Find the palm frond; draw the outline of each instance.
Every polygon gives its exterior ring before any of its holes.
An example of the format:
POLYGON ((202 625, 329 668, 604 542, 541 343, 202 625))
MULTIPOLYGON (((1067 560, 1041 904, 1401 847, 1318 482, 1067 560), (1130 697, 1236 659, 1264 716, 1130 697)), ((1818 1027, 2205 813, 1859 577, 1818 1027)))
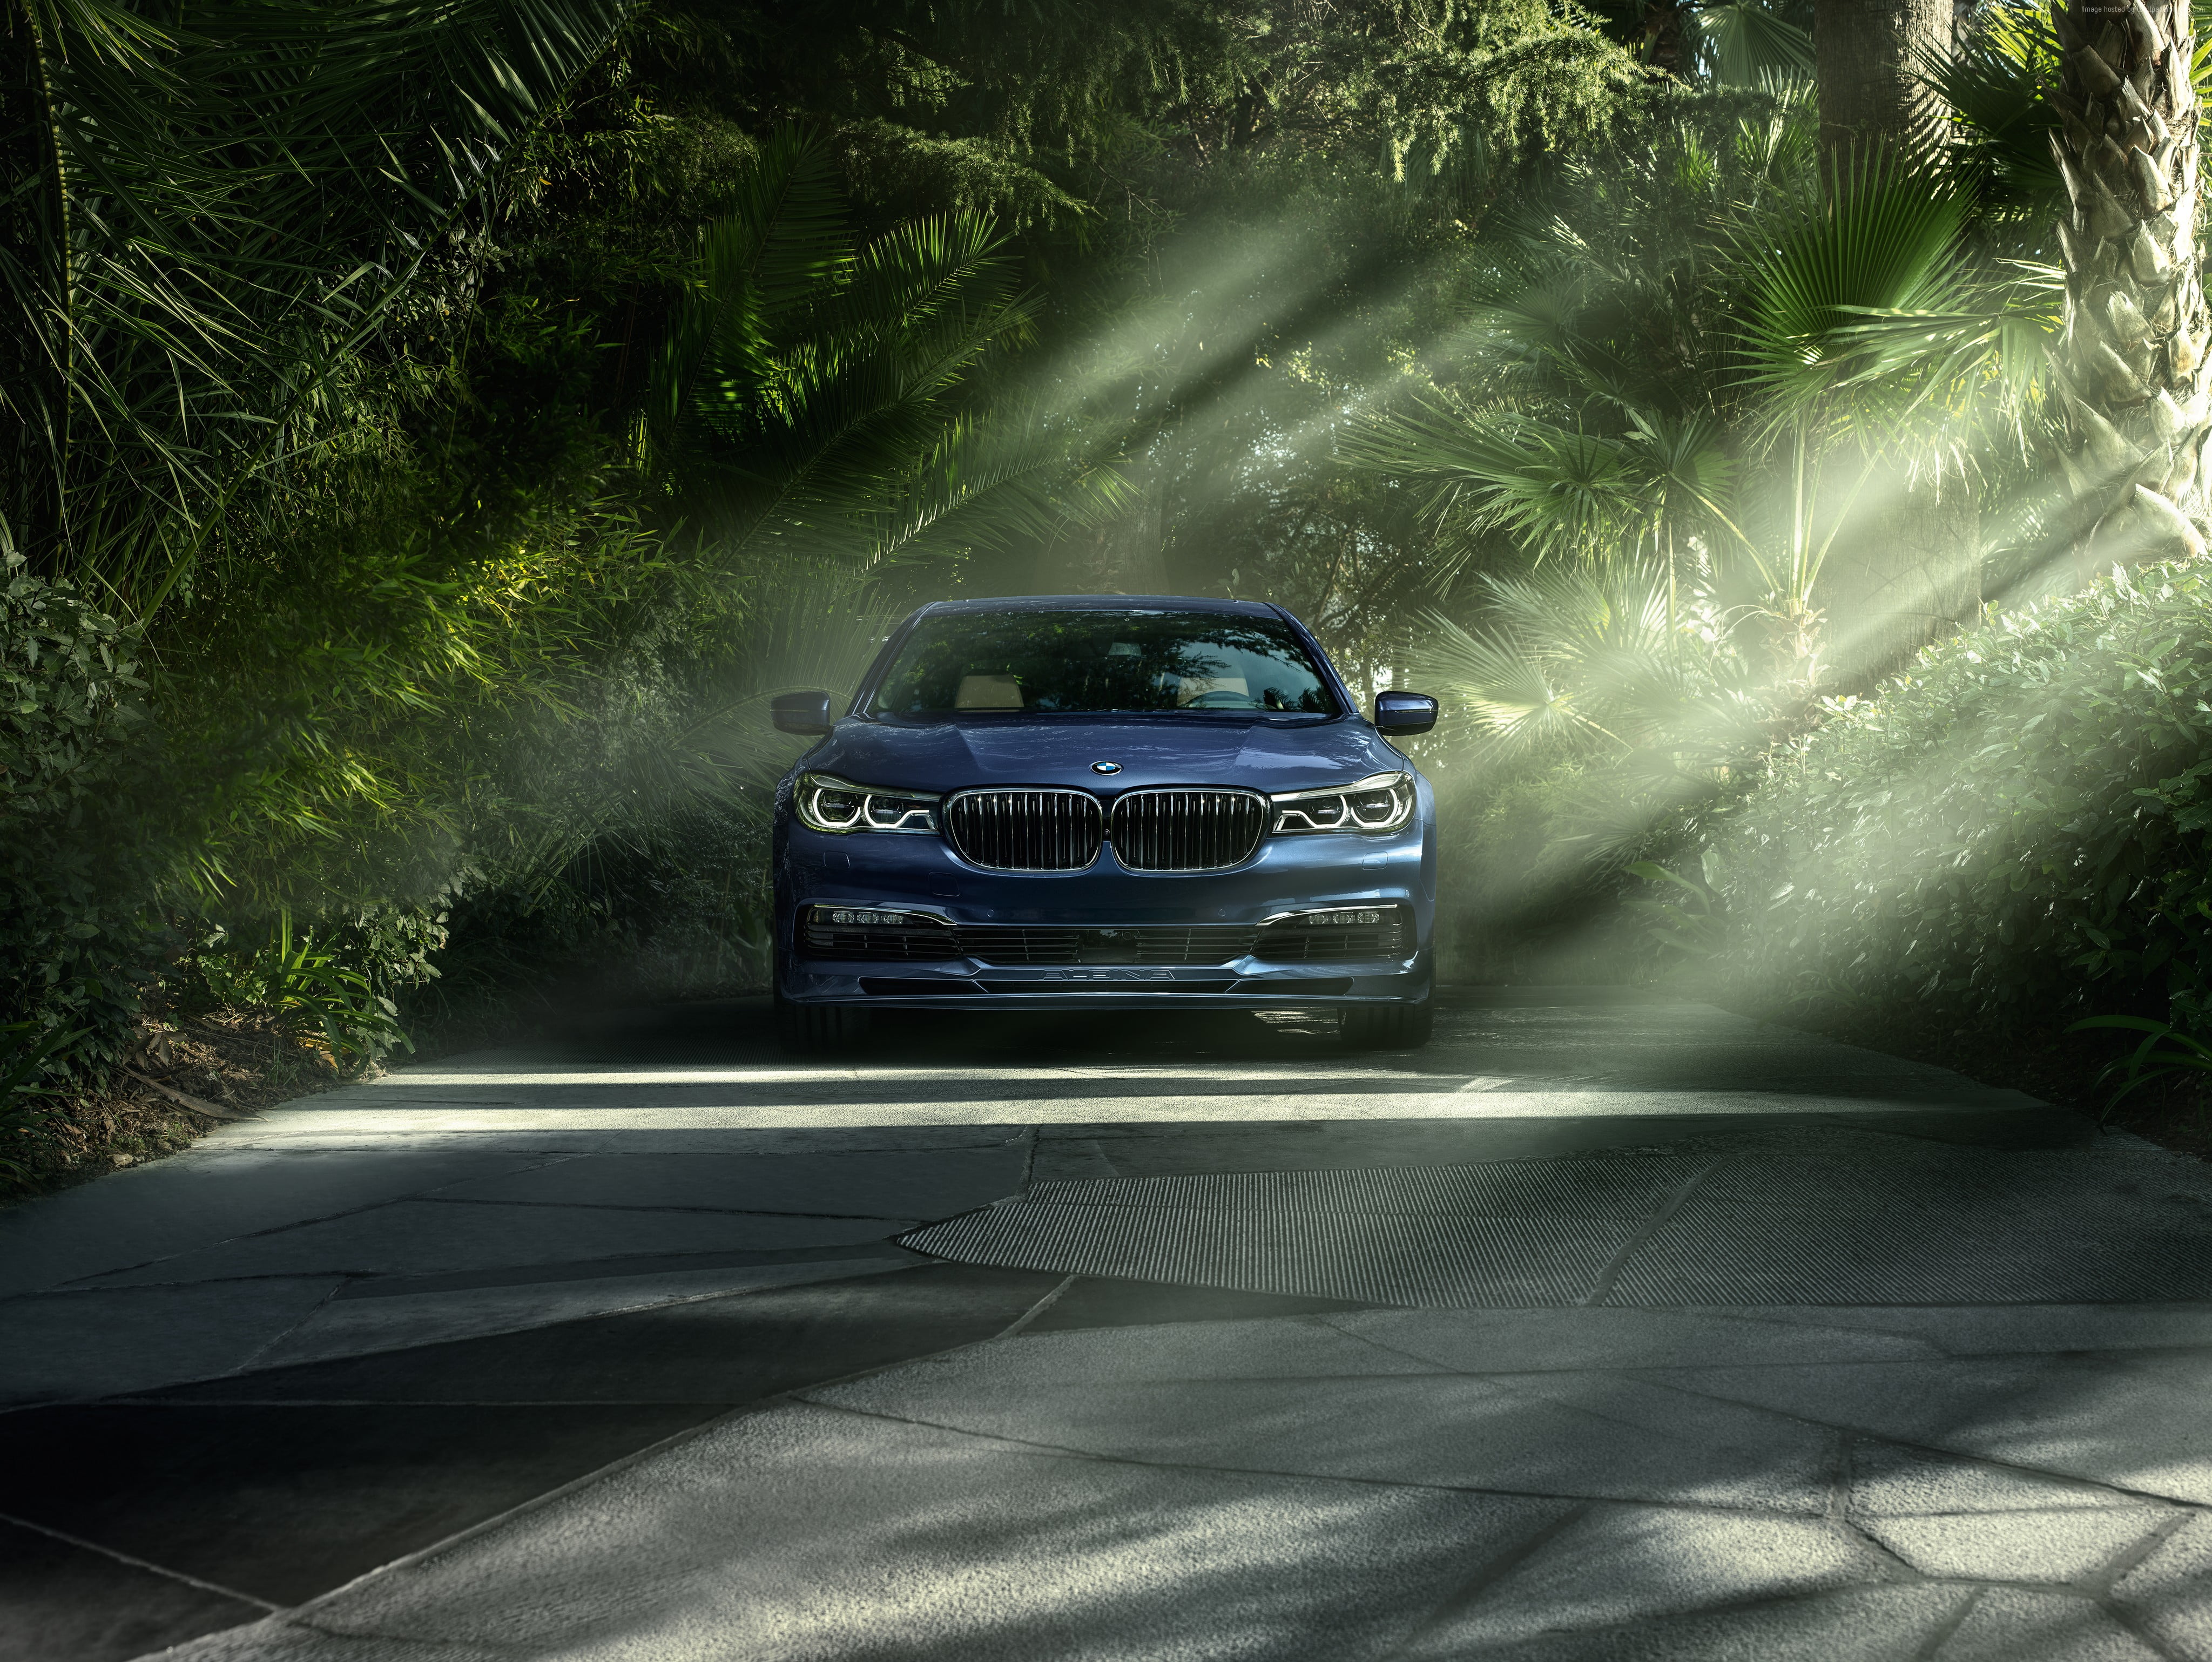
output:
POLYGON ((739 205, 701 232, 698 264, 648 377, 646 401, 647 462, 652 466, 672 465, 683 427, 698 413, 702 375, 720 377, 713 397, 743 408, 771 378, 777 331, 787 327, 792 312, 818 305, 824 293, 839 290, 850 277, 854 250, 827 146, 819 137, 793 128, 779 130, 764 144, 739 192, 739 205))
POLYGON ((1724 0, 1691 12, 1689 20, 1696 48, 1715 80, 1734 86, 1757 87, 1771 84, 1777 77, 1810 78, 1814 69, 1813 41, 1809 33, 1753 0, 1724 0))
POLYGON ((1474 725, 1479 749, 1511 755, 1553 745, 1579 748, 1606 744, 1611 737, 1583 716, 1574 695, 1523 645, 1505 634, 1469 632, 1440 613, 1423 613, 1413 662, 1415 673, 1462 707, 1474 725))
POLYGON ((711 562, 729 568, 771 545, 788 559, 842 560, 864 567, 943 551, 1048 537, 1115 500, 1120 480, 1111 469, 1083 467, 1032 413, 1009 407, 987 422, 963 414, 958 393, 985 358, 1026 342, 1037 303, 1019 290, 1002 234, 985 218, 962 213, 915 221, 861 242, 853 240, 819 140, 784 132, 769 141, 740 206, 705 235, 687 300, 651 378, 647 458, 711 562))
POLYGON ((1892 380, 1870 379, 1869 343, 1856 331, 1869 314, 1957 312, 1965 288, 1959 246, 1966 206, 1960 197, 1880 154, 1837 161, 1831 187, 1820 202, 1792 209, 1779 226, 1756 225, 1746 232, 1742 256, 1751 293, 1752 315, 1739 336, 1750 384, 1768 394, 1778 422, 1797 422, 1819 410, 1832 420, 1877 422, 1896 403, 1900 391, 1892 380), (1856 399, 1838 396, 1858 388, 1856 399))
POLYGON ((1439 523, 1458 522, 1465 529, 1503 531, 1540 556, 1568 553, 1600 555, 1616 545, 1637 516, 1635 480, 1620 441, 1506 412, 1462 416, 1442 403, 1429 403, 1411 412, 1390 412, 1354 430, 1341 440, 1340 454, 1350 464, 1425 485, 1429 491, 1428 511, 1439 523))
POLYGON ((10 257, 0 263, 0 298, 15 346, 0 367, 0 400, 18 421, 16 443, 0 458, 0 516, 41 565, 75 572, 142 613, 158 604, 219 536, 242 492, 277 458, 313 440, 314 413, 332 378, 380 337, 416 322, 406 310, 428 281, 451 282, 466 262, 465 221, 498 190, 506 162, 615 35, 630 0, 360 0, 337 8, 308 0, 210 0, 157 26, 104 0, 25 0, 8 11, 0 123, 24 137, 35 114, 42 138, 12 147, 10 257))
POLYGON ((1952 50, 1922 54, 1917 76, 1949 112, 1952 139, 1938 157, 1947 173, 1987 210, 2033 224, 2041 233, 2064 188, 2049 144, 2049 134, 2061 124, 2057 110, 2042 100, 2042 88, 2058 84, 2061 47, 2046 19, 2022 5, 2003 4, 1984 9, 1972 30, 1952 50))

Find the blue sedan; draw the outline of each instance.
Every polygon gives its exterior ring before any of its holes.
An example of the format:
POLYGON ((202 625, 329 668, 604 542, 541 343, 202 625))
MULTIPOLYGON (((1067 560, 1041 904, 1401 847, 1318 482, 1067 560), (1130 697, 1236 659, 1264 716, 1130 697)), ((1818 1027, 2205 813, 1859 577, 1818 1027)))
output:
POLYGON ((787 694, 775 701, 778 728, 821 737, 778 786, 774 835, 775 998, 786 1041, 804 1051, 837 1048, 862 1036, 875 1010, 1338 1010, 1348 1044, 1408 1049, 1427 1041, 1432 1013, 1436 848, 1432 789, 1389 738, 1429 731, 1437 704, 1422 695, 1384 692, 1369 722, 1309 631, 1275 605, 1192 598, 1111 596, 973 600, 925 605, 893 632, 841 718, 829 693, 787 694))

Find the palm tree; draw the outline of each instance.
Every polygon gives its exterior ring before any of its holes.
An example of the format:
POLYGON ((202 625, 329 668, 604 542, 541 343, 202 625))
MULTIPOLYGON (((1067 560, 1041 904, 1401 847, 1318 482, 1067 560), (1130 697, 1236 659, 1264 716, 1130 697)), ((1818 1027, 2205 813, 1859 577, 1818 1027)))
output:
POLYGON ((1942 108, 1926 82, 1924 70, 1949 58, 1954 26, 1954 0, 1815 0, 1814 29, 1821 146, 1831 164, 1884 150, 1916 160, 1934 148, 1939 135, 1942 108))
POLYGON ((1784 12, 1803 8, 1774 4, 1771 0, 1644 0, 1632 27, 1640 39, 1638 56, 1656 68, 1690 81, 1702 76, 1735 86, 1755 86, 1771 77, 1810 75, 1814 65, 1814 43, 1808 32, 1784 12))
POLYGON ((988 218, 964 213, 917 220, 862 241, 851 231, 827 143, 792 128, 766 143, 735 210, 701 232, 699 258, 647 388, 640 458, 690 539, 714 562, 727 566, 771 545, 787 556, 832 558, 861 567, 945 546, 1052 534, 1073 504, 1115 491, 1111 470, 1079 470, 1012 406, 980 421, 963 405, 963 390, 985 361, 1026 341, 1036 301, 1020 291, 1005 241, 988 218))
POLYGON ((2069 416, 2061 459, 2074 497, 2066 535, 2083 570, 2141 558, 2203 552, 2206 492, 2202 452, 2212 424, 2212 343, 2197 258, 2198 105, 2188 9, 2176 0, 2138 0, 2125 9, 2063 0, 2051 9, 2062 57, 2058 84, 2044 91, 2063 123, 2050 139, 2069 200, 2056 228, 2065 280, 2063 337, 2051 361, 2069 416))
MULTIPOLYGON (((237 623, 194 669, 251 663, 258 696, 314 711, 313 734, 265 778, 264 827, 302 787, 317 791, 318 819, 304 837, 261 831, 228 858, 222 905, 243 914, 345 892, 339 852, 374 875, 392 846, 438 825, 495 887, 539 895, 619 850, 644 851, 688 816, 708 811, 762 831, 767 796, 795 749, 764 718, 772 695, 809 686, 848 689, 901 610, 879 582, 890 564, 1048 534, 1116 504, 1113 470, 1081 469, 1017 409, 978 412, 972 395, 982 361, 1021 340, 1031 307, 988 221, 960 213, 856 235, 822 138, 786 129, 763 143, 732 211, 703 228, 686 286, 653 362, 635 434, 643 516, 617 502, 475 561, 418 561, 413 543, 375 549, 378 600, 397 616, 358 636, 334 620, 331 658, 363 665, 359 680, 332 688, 311 653, 295 670, 237 623), (343 779, 317 779, 320 757, 345 755, 343 779)), ((283 573, 268 588, 304 586, 283 573)))
POLYGON ((350 431, 349 400, 376 379, 409 374, 406 338, 435 335, 464 305, 473 232, 513 159, 623 24, 630 0, 213 0, 183 9, 140 9, 117 0, 8 0, 0 9, 0 143, 7 174, 0 255, 0 540, 47 573, 76 574, 125 611, 148 616, 214 550, 246 496, 350 431))
MULTIPOLYGON (((1474 728, 1479 757, 1508 762, 1531 757, 1582 757, 1635 766, 1644 776, 1708 777, 1758 749, 1769 713, 1723 622, 1686 639, 1657 571, 1620 565, 1598 568, 1559 565, 1522 577, 1484 577, 1485 623, 1471 631, 1434 610, 1425 613, 1413 658, 1416 674, 1461 706, 1474 728)), ((1710 606, 1701 608, 1700 622, 1716 625, 1710 606)))
MULTIPOLYGON (((1764 616, 1787 680, 1812 694, 1825 673, 1854 682, 1890 666, 1978 602, 1972 493, 1959 464, 2009 312, 1977 335, 1954 328, 1984 282, 1960 246, 1967 205, 1959 195, 1880 152, 1839 164, 1819 189, 1809 155, 1778 179, 1755 169, 1733 180, 1721 169, 1700 222, 1615 250, 1611 240, 1644 211, 1615 185, 1595 211, 1587 239, 1555 226, 1546 237, 1578 245, 1572 262, 1509 258, 1504 281, 1526 286, 1477 314, 1485 355, 1463 386, 1380 419, 1344 447, 1348 460, 1425 487, 1440 537, 1435 573, 1446 580, 1471 562, 1558 558, 1650 562, 1679 597, 1686 559, 1764 616), (1698 252, 1717 239, 1731 246, 1717 263, 1698 252)), ((1662 161, 1661 192, 1702 170, 1662 161)), ((1740 166, 1757 160, 1759 134, 1739 134, 1740 166)))

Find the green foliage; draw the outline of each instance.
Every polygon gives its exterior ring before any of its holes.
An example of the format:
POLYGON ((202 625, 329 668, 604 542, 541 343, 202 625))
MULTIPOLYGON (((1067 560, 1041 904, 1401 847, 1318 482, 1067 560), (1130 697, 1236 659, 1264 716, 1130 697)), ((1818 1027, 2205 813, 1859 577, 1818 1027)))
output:
POLYGON ((1814 610, 1820 568, 1877 458, 1893 452, 1913 459, 1954 450, 1979 411, 1973 389, 2039 358, 2050 294, 1975 275, 1962 244, 1966 199, 1899 164, 1879 160, 1843 165, 1824 188, 1801 143, 1804 112, 1784 108, 1772 126, 1743 119, 1723 147, 1686 122, 1670 133, 1648 167, 1583 183, 1565 213, 1504 244, 1474 318, 1478 339, 1467 387, 1420 400, 1415 412, 1386 411, 1341 447, 1346 460, 1422 486, 1446 547, 1438 577, 1498 556, 1500 541, 1528 554, 1681 563, 1696 548, 1707 570, 1779 620, 1794 622, 1814 610))
POLYGON ((18 1018, 1 1102, 10 1094, 43 1089, 76 1067, 112 1060, 165 938, 161 919, 143 918, 129 892, 149 876, 139 840, 118 818, 118 786, 130 772, 145 725, 134 634, 85 602, 69 582, 32 576, 21 555, 9 555, 0 591, 0 1009, 18 1018))
MULTIPOLYGON (((602 998, 738 985, 763 967, 768 793, 797 748, 763 719, 775 692, 851 683, 892 618, 924 591, 1078 587, 1264 592, 1299 608, 1367 681, 1428 676, 1486 743, 1432 754, 1460 808, 1445 883, 1498 974, 1650 962, 1649 922, 1676 955, 1747 957, 1750 858, 1675 879, 1663 863, 1757 768, 1804 690, 1773 691, 1811 629, 1832 441, 1957 450, 1992 385, 2024 410, 2050 294, 2022 210, 1991 207, 2033 194, 2035 28, 1999 20, 1945 86, 1966 142, 1944 190, 1869 169, 1819 189, 1803 5, 1732 0, 1614 18, 1547 0, 1221 7, 1184 0, 787 5, 493 0, 333 11, 297 0, 155 15, 99 0, 25 0, 8 14, 0 116, 12 138, 0 386, 16 436, 0 462, 0 531, 12 537, 0 660, 0 1076, 20 1097, 98 1077, 150 1009, 260 1004, 348 1060, 404 1044, 406 1028, 580 992, 602 998), (1677 76, 1656 72, 1660 12, 1683 29, 1677 76)), ((2178 974, 2181 945, 2120 931, 2154 877, 2039 953, 2124 982, 2178 974)), ((2124 797, 2188 853, 2195 802, 2124 797)))
POLYGON ((1732 937, 1716 969, 1739 987, 1798 998, 1842 998, 1878 1007, 1920 1007, 2002 1029, 2022 1028, 2088 1004, 2148 1004, 2182 1026, 2201 1029, 2211 1008, 2212 793, 2212 575, 2191 566, 2115 575, 2080 594, 2005 616, 1936 648, 1874 701, 1846 701, 1783 757, 1717 836, 1732 937))
POLYGON ((1719 3, 1703 5, 1690 13, 1694 50, 1710 63, 1711 74, 1722 82, 1741 86, 1771 85, 1780 80, 1809 78, 1814 69, 1814 41, 1809 29, 1782 15, 1777 8, 1752 0, 1720 0, 1719 3))
MULTIPOLYGON (((323 382, 331 419, 367 436, 320 446, 303 425, 278 490, 223 526, 222 550, 152 617, 128 626, 12 557, 0 597, 0 997, 37 1029, 26 1089, 92 1085, 132 1051, 143 1016, 252 1005, 349 1065, 407 1046, 409 1021, 497 1004, 597 960, 596 988, 619 992, 629 961, 659 964, 627 985, 667 992, 700 974, 723 988, 758 976, 769 792, 799 745, 768 730, 766 700, 796 685, 851 684, 899 601, 875 586, 897 560, 947 559, 1012 527, 1056 526, 1062 447, 1030 444, 1025 423, 982 421, 963 397, 981 359, 1018 341, 1027 311, 989 227, 958 215, 863 236, 853 232, 820 143, 785 132, 744 150, 720 216, 646 271, 672 291, 639 373, 608 379, 606 318, 518 282, 455 323, 402 385, 364 337, 323 382)), ((113 446, 80 458, 125 470, 133 452, 113 446)), ((139 556, 111 538, 96 548, 125 563, 139 556)))
MULTIPOLYGON (((48 1060, 82 1035, 81 1032, 43 1028, 39 1022, 27 1021, 0 1024, 0 1149, 14 1149, 13 1137, 36 1134, 38 1125, 56 1090, 44 1083, 48 1060)), ((24 1163, 0 1151, 0 1171, 18 1175, 27 1169, 24 1163)))
MULTIPOLYGON (((289 913, 279 914, 273 937, 257 947, 242 948, 223 938, 223 931, 191 958, 198 991, 216 1008, 264 1008, 312 1024, 334 1060, 356 1065, 374 1062, 393 1049, 413 1049, 412 1042, 398 1022, 398 1006, 377 989, 368 974, 318 942, 313 929, 295 930, 289 913)), ((358 961, 371 955, 357 947, 347 958, 358 961)))
POLYGON ((58 814, 100 783, 116 746, 143 716, 137 701, 146 687, 132 654, 134 634, 86 602, 66 579, 53 583, 30 574, 25 556, 12 553, 0 558, 0 816, 40 817, 58 814))
POLYGON ((2042 100, 2041 91, 2059 82, 2059 45, 2045 18, 2027 5, 2006 4, 1984 8, 1947 59, 1921 66, 1923 79, 1951 113, 1953 143, 1938 161, 1978 204, 1984 231, 2010 240, 2025 237, 2031 250, 2045 245, 2063 189, 2048 136, 2059 125, 2056 109, 2042 100))
POLYGON ((1407 0, 1364 8, 1322 8, 1271 0, 1228 11, 1199 0, 1034 0, 1012 14, 989 0, 945 4, 744 5, 715 13, 669 12, 728 42, 730 75, 719 96, 752 112, 756 125, 796 112, 838 135, 854 180, 876 198, 994 210, 1025 222, 1070 219, 1121 197, 1146 154, 1166 154, 1194 173, 1253 155, 1293 165, 1308 157, 1358 155, 1449 197, 1512 155, 1558 149, 1597 132, 1623 108, 1664 88, 1581 8, 1513 0, 1470 6, 1447 0, 1407 0))
POLYGON ((2074 1022, 2068 1032, 2107 1029, 2141 1032, 2145 1035, 2131 1051, 2107 1064, 2100 1074, 2099 1085, 2114 1087, 2100 1119, 2107 1119, 2124 1099, 2143 1086, 2179 1075, 2212 1075, 2212 1047, 2168 1023, 2140 1016, 2106 1015, 2074 1022))
POLYGON ((1018 421, 981 426, 960 419, 955 396, 983 360, 1024 341, 1036 302, 1018 292, 1003 240, 988 221, 967 215, 930 218, 862 240, 854 238, 823 143, 788 130, 763 145, 738 209, 702 231, 700 258, 646 388, 647 464, 722 567, 770 541, 788 558, 843 555, 872 562, 914 558, 933 539, 988 544, 1012 534, 1047 537, 1063 521, 1052 487, 1060 458, 1050 447, 1020 443, 1018 421))
POLYGON ((1828 420, 1879 421, 1917 390, 1889 375, 1870 384, 1856 325, 1867 315, 1948 311, 1960 281, 1959 245, 1966 208, 1961 200, 1902 164, 1877 156, 1838 163, 1820 197, 1793 203, 1744 227, 1757 243, 1745 251, 1750 317, 1741 337, 1750 384, 1774 400, 1770 419, 1778 423, 1803 417, 1819 405, 1828 420))
POLYGON ((42 572, 76 572, 148 616, 210 549, 235 558, 229 519, 258 488, 322 445, 349 442, 346 392, 409 374, 403 341, 437 332, 463 271, 452 258, 511 156, 611 39, 623 15, 618 0, 469 0, 433 8, 382 3, 337 9, 301 0, 215 3, 160 16, 104 0, 9 5, 0 39, 0 116, 9 175, 0 299, 9 320, 0 358, 0 401, 14 438, 0 457, 0 523, 42 572))
MULTIPOLYGON (((1641 889, 1623 852, 1591 837, 1619 803, 1619 784, 1603 770, 1578 761, 1475 767, 1423 757, 1439 797, 1439 972, 1450 980, 1515 982, 1618 982, 1655 969, 1659 956, 1622 901, 1641 889)), ((1634 846, 1665 857, 1673 846, 1646 834, 1634 846)))
MULTIPOLYGON (((1623 904, 1630 913, 1641 919, 1645 932, 1680 960, 1696 962, 1709 961, 1724 943, 1726 925, 1709 885, 1692 881, 1653 861, 1636 861, 1626 866, 1626 871, 1652 886, 1651 892, 1626 896, 1623 904)), ((1708 850, 1707 867, 1712 864, 1708 850)))
POLYGON ((1458 706, 1474 731, 1474 755, 1562 754, 1685 773, 1723 768, 1762 743, 1768 710, 1731 643, 1728 624, 1706 604, 1672 619, 1664 573, 1615 565, 1547 569, 1523 578, 1486 578, 1486 625, 1471 633, 1440 613, 1429 613, 1413 661, 1417 676, 1458 706))

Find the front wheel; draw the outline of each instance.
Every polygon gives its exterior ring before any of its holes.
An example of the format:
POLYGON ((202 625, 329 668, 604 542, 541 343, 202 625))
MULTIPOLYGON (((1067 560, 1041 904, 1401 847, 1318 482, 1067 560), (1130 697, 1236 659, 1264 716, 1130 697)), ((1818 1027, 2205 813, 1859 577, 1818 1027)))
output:
POLYGON ((826 1055, 846 1052, 866 1040, 872 1026, 872 1011, 850 1006, 798 1004, 777 996, 775 1010, 777 1035, 785 1050, 801 1055, 826 1055))
POLYGON ((1432 1035, 1434 1009, 1431 1002, 1413 1005, 1352 1006, 1341 1010, 1340 1037, 1346 1046, 1356 1049, 1413 1050, 1427 1045, 1432 1035))

